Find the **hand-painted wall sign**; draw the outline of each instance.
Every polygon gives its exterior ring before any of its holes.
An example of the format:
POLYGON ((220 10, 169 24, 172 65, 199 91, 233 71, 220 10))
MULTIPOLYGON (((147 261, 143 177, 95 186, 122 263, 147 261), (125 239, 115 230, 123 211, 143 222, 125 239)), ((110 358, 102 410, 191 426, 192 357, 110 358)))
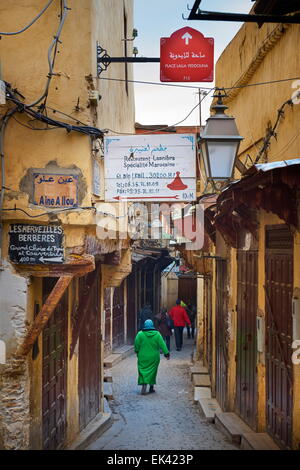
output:
POLYGON ((36 264, 51 264, 64 263, 63 235, 64 236, 62 227, 55 225, 41 225, 19 224, 11 224, 9 234, 9 255, 10 259, 13 263, 29 265, 36 264))
POLYGON ((50 208, 75 207, 78 205, 78 175, 66 174, 35 173, 34 173, 33 175, 34 181, 34 204, 50 208))
POLYGON ((201 32, 189 27, 186 27, 176 31, 168 38, 161 38, 160 71, 160 81, 165 82, 212 82, 214 78, 214 38, 205 38, 201 32))

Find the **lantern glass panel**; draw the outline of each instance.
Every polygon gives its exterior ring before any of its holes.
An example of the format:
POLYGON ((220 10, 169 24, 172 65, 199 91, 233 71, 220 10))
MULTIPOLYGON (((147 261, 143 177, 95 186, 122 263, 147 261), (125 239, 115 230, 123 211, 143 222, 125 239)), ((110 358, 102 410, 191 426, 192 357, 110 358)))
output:
POLYGON ((207 152, 206 142, 204 141, 201 146, 202 153, 204 165, 205 172, 206 174, 206 178, 208 178, 212 175, 210 175, 209 162, 207 152))
POLYGON ((226 142, 221 142, 216 141, 212 142, 207 142, 210 165, 211 173, 211 179, 217 178, 224 179, 231 178, 236 155, 239 144, 239 142, 230 141, 226 142))

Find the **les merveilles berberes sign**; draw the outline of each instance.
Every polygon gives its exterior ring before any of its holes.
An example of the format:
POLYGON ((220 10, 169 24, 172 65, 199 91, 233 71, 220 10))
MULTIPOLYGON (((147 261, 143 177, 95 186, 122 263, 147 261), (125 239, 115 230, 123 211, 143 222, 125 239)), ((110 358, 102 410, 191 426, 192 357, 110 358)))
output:
POLYGON ((36 173, 33 175, 34 181, 34 204, 50 208, 59 208, 76 207, 78 204, 78 176, 69 174, 48 174, 36 173))
POLYGON ((57 264, 64 262, 64 256, 63 239, 64 235, 62 227, 58 225, 46 225, 24 224, 11 224, 9 234, 9 255, 10 259, 13 263, 30 265, 34 264, 57 264))

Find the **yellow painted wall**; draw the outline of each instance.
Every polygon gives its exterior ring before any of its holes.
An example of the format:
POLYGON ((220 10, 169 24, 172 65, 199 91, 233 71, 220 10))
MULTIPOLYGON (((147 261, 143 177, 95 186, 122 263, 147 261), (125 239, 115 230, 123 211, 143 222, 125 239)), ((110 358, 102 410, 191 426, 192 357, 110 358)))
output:
MULTIPOLYGON (((97 79, 96 48, 97 40, 111 56, 122 56, 124 52, 124 13, 128 19, 128 37, 131 37, 133 25, 133 0, 67 0, 67 4, 71 9, 64 24, 56 57, 54 71, 57 75, 52 78, 47 101, 49 117, 76 125, 76 121, 51 109, 56 109, 88 125, 120 132, 134 132, 134 97, 132 84, 128 84, 127 92, 124 83, 114 82, 97 79), (91 106, 89 99, 90 89, 98 89, 102 97, 97 106, 91 106)), ((29 195, 20 189, 20 185, 29 168, 43 168, 51 162, 62 168, 79 168, 87 189, 81 201, 82 206, 91 206, 93 202, 102 200, 92 193, 92 166, 95 155, 90 137, 74 132, 68 133, 62 129, 35 131, 28 128, 29 118, 23 113, 18 113, 9 121, 5 135, 5 187, 10 188, 5 191, 4 207, 12 209, 16 206, 34 216, 46 212, 47 208, 38 208, 29 202, 29 195)), ((8 82, 23 95, 27 104, 37 99, 44 90, 48 72, 47 51, 59 24, 60 0, 54 0, 42 17, 24 33, 14 36, 2 36, 0 43, 2 79, 8 82)), ((8 232, 10 223, 21 221, 27 223, 60 223, 64 229, 67 253, 84 246, 86 233, 97 235, 95 231, 97 220, 93 209, 32 218, 19 211, 4 212, 3 256, 8 258, 8 232)), ((29 23, 42 9, 41 0, 21 1, 8 0, 0 4, 1 30, 14 31, 29 23)), ((40 352, 36 361, 29 360, 31 373, 31 444, 33 448, 41 448, 41 401, 42 347, 40 334, 39 340, 40 352)), ((77 350, 68 362, 67 411, 68 421, 67 442, 71 442, 79 430, 78 371, 78 355, 77 350)), ((34 279, 29 291, 27 316, 28 322, 32 322, 34 301, 41 301, 41 280, 34 279)), ((103 76, 125 78, 124 65, 113 64, 103 76)), ((74 280, 69 289, 69 310, 68 314, 69 348, 71 339, 71 313, 74 297, 74 280)), ((104 252, 116 250, 115 243, 103 241, 104 252)), ((132 66, 128 65, 128 78, 132 80, 132 66)), ((128 42, 128 55, 132 55, 132 42, 128 42)), ((0 107, 0 118, 6 111, 8 107, 0 107)), ((99 153, 100 161, 103 169, 102 151, 99 153)), ((101 298, 101 313, 103 309, 103 298, 101 298)), ((117 240, 119 247, 125 244, 117 240)), ((33 122, 38 127, 40 122, 33 122)))
MULTIPOLYGON (((220 87, 232 87, 244 75, 251 72, 249 67, 256 57, 258 50, 263 44, 268 51, 263 60, 257 67, 253 75, 243 84, 251 84, 299 76, 300 62, 300 57, 295 51, 295 44, 299 44, 300 36, 300 25, 285 26, 283 34, 277 33, 278 39, 272 35, 272 31, 281 27, 275 24, 264 24, 260 29, 255 23, 248 23, 243 25, 237 34, 222 54, 216 65, 216 84, 220 87), (269 35, 272 40, 267 40, 269 35)), ((286 100, 291 99, 294 92, 300 89, 300 82, 293 80, 284 82, 250 87, 241 89, 234 98, 230 96, 225 102, 228 107, 227 114, 235 117, 239 132, 244 138, 240 149, 244 163, 248 152, 254 160, 262 144, 261 140, 265 135, 268 123, 274 124, 277 118, 277 111, 286 100)), ((298 131, 300 116, 300 104, 296 104, 292 107, 286 106, 285 115, 280 124, 277 133, 277 139, 272 138, 268 156, 269 161, 298 158, 300 153, 300 137, 294 139, 298 131)), ((246 166, 250 166, 249 158, 246 166)))

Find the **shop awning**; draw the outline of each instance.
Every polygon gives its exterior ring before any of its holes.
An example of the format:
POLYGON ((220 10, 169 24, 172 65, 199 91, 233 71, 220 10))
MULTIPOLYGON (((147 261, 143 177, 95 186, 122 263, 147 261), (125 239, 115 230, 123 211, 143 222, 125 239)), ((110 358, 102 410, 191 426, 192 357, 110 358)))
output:
POLYGON ((237 234, 240 229, 243 228, 250 232, 255 236, 257 225, 256 214, 259 209, 274 213, 288 225, 293 227, 299 230, 299 220, 297 208, 297 192, 300 188, 300 158, 288 160, 254 165, 245 174, 243 178, 227 186, 217 198, 215 213, 211 217, 211 223, 217 230, 221 232, 227 243, 236 248, 237 246, 237 234))

